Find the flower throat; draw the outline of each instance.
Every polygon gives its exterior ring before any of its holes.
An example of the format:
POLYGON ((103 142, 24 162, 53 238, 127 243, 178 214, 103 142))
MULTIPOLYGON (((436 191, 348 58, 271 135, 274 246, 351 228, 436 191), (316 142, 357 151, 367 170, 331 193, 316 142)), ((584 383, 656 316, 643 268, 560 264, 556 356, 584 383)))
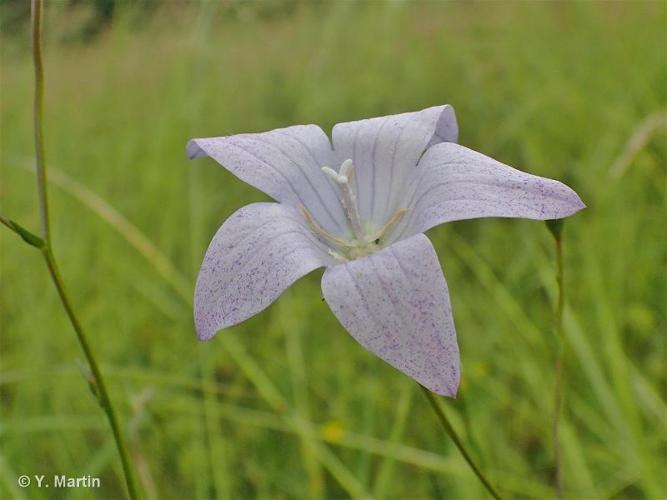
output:
POLYGON ((338 172, 327 166, 323 166, 322 170, 325 175, 334 181, 341 194, 341 204, 347 220, 351 229, 351 236, 346 239, 333 235, 318 225, 310 213, 303 205, 300 208, 311 230, 325 243, 329 246, 329 254, 342 261, 352 260, 366 256, 380 249, 385 241, 386 237, 407 212, 405 208, 398 209, 379 230, 365 229, 358 210, 357 201, 351 182, 354 172, 354 165, 351 159, 347 159, 342 163, 338 172))

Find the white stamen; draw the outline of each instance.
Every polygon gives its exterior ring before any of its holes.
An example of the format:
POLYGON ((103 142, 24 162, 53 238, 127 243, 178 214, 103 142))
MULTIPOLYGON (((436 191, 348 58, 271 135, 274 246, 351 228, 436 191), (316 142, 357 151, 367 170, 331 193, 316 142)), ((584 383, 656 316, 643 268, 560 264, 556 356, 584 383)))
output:
POLYGON ((340 168, 340 175, 341 175, 347 178, 348 182, 351 180, 354 171, 354 167, 353 162, 351 159, 346 159, 342 164, 340 168))
POLYGON ((328 254, 332 257, 343 262, 347 262, 348 259, 346 258, 338 252, 331 249, 328 249, 328 254))
POLYGON ((351 225, 352 231, 356 239, 360 241, 364 240, 364 233, 358 211, 355 194, 349 181, 353 173, 354 166, 351 159, 347 159, 342 164, 340 168, 340 174, 336 173, 332 168, 326 166, 322 167, 322 171, 328 176, 336 181, 340 189, 342 196, 341 200, 346 217, 351 225))
POLYGON ((331 168, 327 166, 323 166, 321 169, 325 175, 326 175, 339 184, 343 184, 347 182, 347 177, 342 175, 339 175, 336 171, 331 168))

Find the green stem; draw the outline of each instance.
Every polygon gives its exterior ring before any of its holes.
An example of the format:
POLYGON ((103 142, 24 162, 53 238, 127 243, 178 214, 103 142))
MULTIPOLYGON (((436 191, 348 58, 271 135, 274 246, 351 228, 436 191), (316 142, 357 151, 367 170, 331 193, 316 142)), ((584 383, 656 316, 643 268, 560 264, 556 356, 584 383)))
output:
MULTIPOLYGON (((63 306, 71 323, 91 370, 93 387, 100 404, 108 419, 121 460, 130 499, 138 498, 133 474, 127 450, 114 408, 109 397, 105 382, 84 331, 73 309, 65 288, 64 283, 53 254, 48 206, 47 185, 42 125, 44 84, 41 41, 42 0, 31 0, 32 24, 33 58, 35 73, 34 115, 34 134, 36 158, 37 185, 42 233, 42 246, 39 247, 63 306)), ((26 239, 19 226, 3 218, 2 222, 26 239)))
POLYGON ((47 177, 45 165, 43 138, 43 106, 44 80, 42 56, 41 26, 42 16, 42 0, 32 0, 32 38, 33 60, 35 77, 34 98, 33 118, 37 182, 37 189, 39 201, 40 218, 43 238, 50 246, 50 222, 47 193, 47 177))
POLYGON ((564 293, 564 273, 562 243, 562 231, 554 233, 556 260, 556 278, 558 286, 558 296, 556 310, 555 326, 558 343, 558 348, 555 366, 554 407, 552 435, 554 454, 555 480, 556 497, 563 500, 564 492, 561 458, 560 433, 560 423, 562 410, 563 394, 563 318, 564 302, 565 298, 564 293))
POLYGON ((93 388, 101 406, 108 419, 120 457, 129 495, 132 500, 138 498, 128 452, 118 420, 107 390, 105 381, 89 344, 84 331, 73 309, 65 289, 65 285, 50 247, 45 247, 41 251, 63 306, 74 329, 79 343, 91 370, 93 388))
POLYGON ((434 410, 440 423, 447 434, 454 443, 472 470, 491 496, 497 500, 501 500, 500 496, 472 459, 462 442, 456 433, 453 427, 447 418, 444 412, 431 391, 420 385, 420 387, 434 410))

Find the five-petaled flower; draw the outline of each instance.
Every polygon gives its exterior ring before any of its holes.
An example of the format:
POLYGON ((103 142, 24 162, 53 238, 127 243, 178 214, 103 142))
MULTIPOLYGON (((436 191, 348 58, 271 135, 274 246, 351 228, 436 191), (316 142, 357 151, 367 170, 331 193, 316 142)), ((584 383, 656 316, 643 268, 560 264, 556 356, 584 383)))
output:
POLYGON ((221 226, 208 248, 197 280, 195 296, 195 323, 199 338, 210 339, 221 329, 239 323, 265 309, 296 280, 319 267, 326 267, 322 280, 322 295, 339 321, 361 345, 429 389, 442 395, 455 396, 459 382, 459 353, 446 282, 432 244, 423 232, 445 222, 483 217, 513 217, 543 220, 567 217, 585 206, 575 192, 560 182, 524 173, 455 143, 459 134, 453 109, 448 105, 415 112, 337 124, 333 129, 332 140, 316 125, 294 126, 268 132, 191 140, 187 147, 189 158, 209 155, 241 179, 272 197, 277 202, 253 203, 238 210, 221 226))

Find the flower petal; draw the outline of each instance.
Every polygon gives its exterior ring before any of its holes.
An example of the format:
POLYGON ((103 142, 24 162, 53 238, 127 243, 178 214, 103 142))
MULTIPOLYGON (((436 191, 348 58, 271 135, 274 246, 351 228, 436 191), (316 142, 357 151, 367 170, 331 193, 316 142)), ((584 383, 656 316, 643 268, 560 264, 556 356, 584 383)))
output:
POLYGON ((451 221, 485 217, 507 217, 543 220, 567 217, 585 207, 578 195, 569 187, 557 181, 529 174, 508 166, 482 154, 454 143, 440 143, 429 149, 420 161, 403 205, 408 208, 408 214, 399 224, 394 233, 394 238, 399 238, 422 232, 437 225, 451 221))
POLYGON ((190 159, 208 155, 245 182, 259 189, 278 201, 293 206, 304 205, 323 228, 341 235, 345 227, 345 218, 339 199, 339 193, 332 183, 321 171, 322 166, 337 166, 328 137, 320 128, 314 125, 301 125, 278 129, 266 133, 244 134, 222 137, 192 139, 187 146, 187 152, 190 159))
POLYGON ((238 323, 265 309, 287 288, 299 278, 321 266, 331 264, 332 260, 303 223, 301 215, 292 207, 275 203, 254 203, 239 209, 223 224, 214 237, 207 251, 197 280, 194 304, 197 335, 203 340, 211 339, 218 330, 238 323))
POLYGON ((378 226, 383 225, 398 208, 396 202, 407 178, 416 167, 418 160, 428 146, 444 141, 457 141, 458 129, 453 108, 449 105, 427 108, 422 111, 388 116, 338 124, 333 128, 333 145, 339 164, 346 159, 353 159, 355 166, 355 184, 361 217, 365 220, 370 220, 378 226))
POLYGON ((367 349, 431 390, 442 395, 455 396, 459 381, 459 355, 447 286, 433 246, 425 235, 419 234, 395 244, 369 256, 326 269, 322 281, 322 288, 325 299, 337 318, 353 337, 367 349))

